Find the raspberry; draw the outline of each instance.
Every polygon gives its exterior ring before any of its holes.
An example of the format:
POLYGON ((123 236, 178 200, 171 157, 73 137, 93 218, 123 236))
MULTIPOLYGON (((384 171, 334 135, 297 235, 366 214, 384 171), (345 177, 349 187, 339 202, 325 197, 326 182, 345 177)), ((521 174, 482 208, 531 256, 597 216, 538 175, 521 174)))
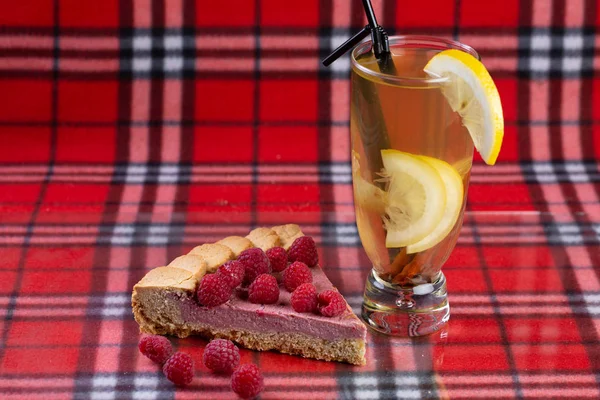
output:
POLYGON ((258 368, 255 364, 244 364, 237 368, 232 375, 231 384, 232 390, 240 397, 244 399, 250 399, 255 397, 263 390, 264 384, 264 379, 258 368))
POLYGON ((291 298, 291 304, 293 309, 297 312, 301 313, 310 312, 314 311, 317 307, 317 294, 316 289, 313 284, 309 283, 304 283, 296 288, 296 290, 292 293, 291 298))
POLYGON ((227 282, 231 288, 235 288, 241 284, 244 277, 245 270, 244 266, 241 262, 233 260, 235 261, 230 261, 222 265, 217 271, 227 282))
POLYGON ((214 273, 205 275, 200 282, 197 291, 197 298, 199 303, 207 307, 215 307, 228 301, 232 293, 233 289, 228 284, 225 278, 220 274, 214 273))
POLYGON ((312 282, 312 275, 310 270, 307 265, 302 262, 296 261, 289 266, 283 273, 283 285, 289 292, 293 292, 296 288, 302 284, 312 282))
POLYGON ((273 304, 277 302, 279 298, 279 287, 276 279, 274 276, 267 274, 261 274, 251 284, 248 290, 248 298, 251 303, 260 304, 273 304))
POLYGON ((203 362, 205 366, 214 372, 218 373, 231 374, 239 364, 240 360, 240 355, 239 350, 231 341, 223 339, 214 339, 206 347, 203 354, 203 362))
POLYGON ((181 352, 176 352, 167 360, 163 367, 163 372, 166 377, 177 386, 185 386, 191 383, 194 377, 194 361, 189 354, 181 352))
POLYGON ((318 305, 320 313, 324 316, 329 317, 334 317, 342 314, 346 309, 346 304, 344 299, 340 293, 335 290, 327 290, 322 292, 318 296, 318 305))
POLYGON ((317 250, 316 245, 312 237, 306 236, 302 236, 296 239, 295 239, 288 251, 288 259, 292 262, 296 261, 300 261, 306 264, 307 266, 312 267, 316 266, 318 263, 318 254, 317 250))
POLYGON ((261 249, 257 248, 252 248, 246 250, 241 253, 237 260, 244 265, 245 269, 244 283, 249 284, 255 280, 260 274, 270 273, 271 268, 270 267, 269 259, 261 249))
POLYGON ((287 267, 288 257, 287 253, 284 248, 280 247, 275 247, 267 250, 266 254, 269 259, 272 271, 277 272, 281 272, 287 267))
POLYGON ((163 365, 171 355, 173 351, 170 341, 165 337, 158 335, 143 335, 138 344, 139 351, 145 356, 154 362, 163 365))

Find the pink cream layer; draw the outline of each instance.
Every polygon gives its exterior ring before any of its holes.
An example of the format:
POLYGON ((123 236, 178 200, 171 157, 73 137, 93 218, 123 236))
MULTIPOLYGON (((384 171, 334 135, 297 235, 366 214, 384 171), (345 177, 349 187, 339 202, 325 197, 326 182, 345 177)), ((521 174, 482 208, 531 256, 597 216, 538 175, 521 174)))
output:
MULTIPOLYGON (((332 341, 346 339, 366 339, 366 326, 354 316, 353 312, 348 308, 341 316, 329 318, 316 314, 295 312, 290 305, 291 294, 281 287, 279 300, 276 304, 268 305, 253 304, 246 300, 244 291, 238 290, 227 303, 211 309, 200 306, 192 299, 186 298, 181 303, 181 311, 184 321, 188 324, 207 324, 216 328, 241 330, 262 333, 274 332, 291 333, 300 333, 332 341)), ((318 293, 322 291, 332 289, 333 286, 320 267, 312 268, 313 281, 318 293)))

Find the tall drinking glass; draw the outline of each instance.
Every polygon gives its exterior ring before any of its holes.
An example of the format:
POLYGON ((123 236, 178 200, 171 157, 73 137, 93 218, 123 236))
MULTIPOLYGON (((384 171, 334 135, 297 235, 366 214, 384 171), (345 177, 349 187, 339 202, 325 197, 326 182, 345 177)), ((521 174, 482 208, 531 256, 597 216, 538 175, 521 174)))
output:
POLYGON ((420 36, 394 36, 389 40, 395 71, 393 75, 382 73, 371 51, 371 41, 365 41, 353 48, 351 59, 351 131, 353 184, 357 225, 362 244, 373 266, 366 283, 362 315, 366 322, 377 331, 397 336, 419 336, 435 332, 448 321, 450 315, 445 278, 441 269, 455 246, 462 224, 473 154, 473 142, 459 115, 453 111, 445 97, 453 87, 452 76, 438 77, 428 75, 424 70, 425 65, 438 52, 448 49, 458 49, 479 58, 472 48, 450 40, 420 36))

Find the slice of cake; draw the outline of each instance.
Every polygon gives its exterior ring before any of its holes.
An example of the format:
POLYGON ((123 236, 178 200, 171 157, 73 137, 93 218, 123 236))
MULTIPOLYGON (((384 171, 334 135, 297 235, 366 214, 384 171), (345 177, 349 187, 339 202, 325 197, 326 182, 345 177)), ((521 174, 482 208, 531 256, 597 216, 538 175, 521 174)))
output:
MULTIPOLYGON (((269 228, 257 228, 245 237, 228 237, 214 244, 204 244, 193 249, 189 254, 178 257, 167 266, 155 268, 147 273, 133 288, 132 305, 135 319, 144 333, 175 335, 182 338, 192 335, 199 335, 209 338, 227 338, 244 347, 255 350, 270 350, 322 360, 346 362, 358 365, 364 365, 366 327, 355 315, 346 302, 346 310, 334 317, 328 317, 315 313, 298 313, 291 306, 291 294, 281 286, 278 301, 274 304, 254 304, 247 300, 247 290, 241 286, 237 288, 226 303, 210 308, 200 305, 196 298, 198 284, 206 274, 215 273, 220 265, 238 257, 245 250, 255 247, 265 250, 279 246, 289 249, 294 240, 304 235, 298 226, 292 224, 269 228)), ((335 288, 318 264, 311 269, 313 283, 318 293, 335 288)))

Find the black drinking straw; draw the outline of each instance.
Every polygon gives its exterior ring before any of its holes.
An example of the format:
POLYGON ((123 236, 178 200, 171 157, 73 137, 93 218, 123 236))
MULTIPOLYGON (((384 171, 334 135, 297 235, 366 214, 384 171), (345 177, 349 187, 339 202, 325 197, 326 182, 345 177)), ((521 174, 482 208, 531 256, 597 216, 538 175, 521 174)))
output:
MULTIPOLYGON (((380 150, 390 148, 390 144, 382 108, 379 99, 379 95, 376 84, 372 81, 363 77, 353 80, 353 85, 356 85, 357 90, 353 90, 352 100, 354 108, 360 110, 357 114, 356 122, 361 138, 366 158, 367 167, 371 172, 380 171, 383 167, 380 150)), ((396 75, 396 70, 390 52, 388 37, 383 28, 378 25, 370 0, 362 0, 368 23, 364 28, 337 48, 334 52, 323 60, 323 64, 327 66, 351 49, 370 34, 372 45, 372 50, 377 60, 381 72, 385 74, 396 75)), ((374 184, 377 177, 373 176, 374 184)))
POLYGON ((394 74, 395 70, 390 51, 388 36, 384 29, 378 25, 374 11, 370 0, 362 0, 364 10, 367 18, 368 24, 360 31, 337 48, 327 57, 323 61, 323 66, 328 66, 356 45, 370 34, 372 43, 372 49, 380 67, 381 72, 387 74, 394 74))

